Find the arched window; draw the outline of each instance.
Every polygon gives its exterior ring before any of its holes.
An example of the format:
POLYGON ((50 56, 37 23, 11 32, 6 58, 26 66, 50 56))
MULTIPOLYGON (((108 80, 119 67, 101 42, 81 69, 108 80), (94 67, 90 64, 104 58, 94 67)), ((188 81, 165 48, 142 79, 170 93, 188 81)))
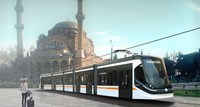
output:
POLYGON ((56 47, 56 41, 54 41, 54 47, 56 47))
POLYGON ((59 46, 59 40, 57 43, 57 46, 59 46))

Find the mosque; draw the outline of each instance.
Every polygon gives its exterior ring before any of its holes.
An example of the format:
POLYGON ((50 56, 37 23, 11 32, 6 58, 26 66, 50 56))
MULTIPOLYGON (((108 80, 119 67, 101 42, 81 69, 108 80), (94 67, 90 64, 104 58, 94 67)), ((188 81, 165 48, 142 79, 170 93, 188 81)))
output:
POLYGON ((52 73, 56 72, 65 71, 69 69, 74 69, 76 68, 88 66, 102 62, 104 61, 94 53, 94 45, 92 41, 92 40, 87 37, 87 33, 83 30, 83 21, 85 17, 82 11, 82 1, 84 0, 77 0, 78 6, 78 12, 76 16, 76 17, 78 24, 74 22, 70 21, 66 21, 60 22, 56 24, 49 30, 47 35, 43 34, 38 35, 37 45, 36 49, 27 54, 24 58, 23 51, 23 34, 22 29, 23 31, 22 16, 23 8, 22 4, 22 0, 17 0, 17 4, 15 8, 15 9, 17 13, 17 23, 15 26, 17 30, 17 57, 15 61, 14 63, 13 61, 13 67, 15 74, 16 80, 19 80, 21 78, 28 78, 30 82, 37 83, 39 82, 39 78, 40 74, 47 73, 52 73))

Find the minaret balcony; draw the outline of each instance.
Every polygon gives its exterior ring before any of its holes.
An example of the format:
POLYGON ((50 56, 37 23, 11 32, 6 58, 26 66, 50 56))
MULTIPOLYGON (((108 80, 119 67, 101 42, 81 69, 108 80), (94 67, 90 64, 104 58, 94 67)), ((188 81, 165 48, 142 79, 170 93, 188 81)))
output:
POLYGON ((16 24, 15 27, 17 29, 24 29, 24 25, 22 24, 16 24))
POLYGON ((79 13, 76 15, 76 19, 79 20, 84 20, 85 16, 83 13, 79 13))
POLYGON ((24 10, 23 6, 21 5, 16 5, 15 8, 16 11, 19 12, 23 12, 24 10))

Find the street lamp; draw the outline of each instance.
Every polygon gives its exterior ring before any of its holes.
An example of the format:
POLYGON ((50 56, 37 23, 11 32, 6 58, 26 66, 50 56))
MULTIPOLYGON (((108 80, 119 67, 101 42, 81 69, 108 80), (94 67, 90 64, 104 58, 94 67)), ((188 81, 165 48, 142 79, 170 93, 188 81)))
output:
POLYGON ((112 40, 110 40, 111 48, 111 61, 113 58, 112 59, 113 54, 113 49, 112 40))

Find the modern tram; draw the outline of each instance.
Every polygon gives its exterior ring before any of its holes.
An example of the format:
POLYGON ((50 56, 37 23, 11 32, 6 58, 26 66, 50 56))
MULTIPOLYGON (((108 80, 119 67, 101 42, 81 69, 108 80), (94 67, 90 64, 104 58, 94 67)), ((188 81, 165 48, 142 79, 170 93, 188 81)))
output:
POLYGON ((145 56, 138 55, 120 59, 118 59, 108 62, 97 64, 93 66, 83 68, 68 70, 69 71, 51 73, 47 74, 42 74, 40 77, 40 88, 43 90, 51 90, 71 92, 87 94, 91 94, 100 96, 104 96, 120 98, 133 99, 147 99, 149 100, 154 99, 158 99, 169 98, 173 97, 173 89, 168 79, 167 73, 163 59, 155 57, 149 56, 145 56))

